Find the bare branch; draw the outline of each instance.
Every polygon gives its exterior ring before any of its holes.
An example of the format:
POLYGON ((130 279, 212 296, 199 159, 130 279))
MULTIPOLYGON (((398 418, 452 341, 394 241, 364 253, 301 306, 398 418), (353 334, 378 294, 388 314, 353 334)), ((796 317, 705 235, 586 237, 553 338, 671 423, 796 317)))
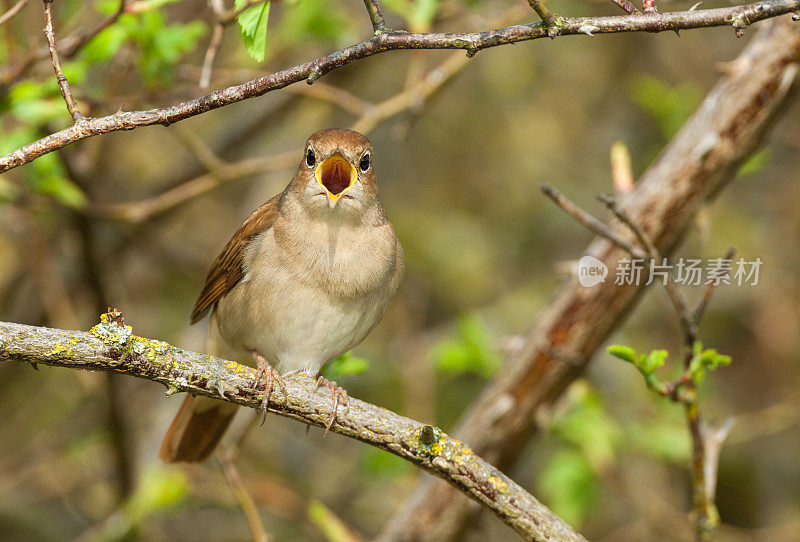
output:
POLYGON ((6 12, 0 16, 0 26, 2 26, 12 19, 15 16, 26 6, 29 0, 20 0, 6 12))
POLYGON ((244 513, 253 538, 254 542, 268 542, 270 538, 267 533, 260 518, 257 506, 241 480, 236 463, 236 451, 232 449, 222 448, 216 455, 221 467, 226 480, 244 513))
MULTIPOLYGON (((253 158, 230 164, 220 164, 205 144, 190 136, 185 140, 200 162, 208 169, 208 173, 187 181, 159 195, 138 201, 112 204, 95 204, 88 209, 90 213, 109 218, 139 223, 162 213, 188 200, 203 194, 225 183, 262 173, 277 171, 296 165, 300 150, 287 152, 272 156, 253 158)), ((335 103, 346 110, 359 111, 361 115, 352 125, 352 129, 368 134, 382 122, 431 97, 467 65, 468 61, 462 54, 454 53, 414 85, 378 104, 365 102, 345 91, 326 85, 321 86, 321 90, 311 90, 317 87, 300 87, 296 92, 335 103)))
MULTIPOLYGON (((57 48, 61 50, 61 58, 70 58, 75 55, 78 51, 101 32, 116 22, 122 14, 128 12, 126 5, 127 0, 120 0, 120 4, 117 11, 102 21, 93 29, 88 33, 76 36, 67 37, 57 44, 57 48)), ((0 87, 11 84, 26 73, 33 65, 49 56, 49 47, 45 47, 33 52, 21 61, 0 73, 0 87)))
POLYGON ((649 255, 640 249, 620 236, 604 223, 592 216, 563 195, 554 188, 548 184, 543 184, 541 187, 542 192, 558 206, 578 222, 585 227, 594 233, 610 241, 636 258, 647 259, 649 255))
MULTIPOLYGON (((74 142, 101 134, 159 124, 165 126, 234 103, 270 92, 304 80, 312 83, 324 75, 340 67, 370 56, 393 50, 420 49, 463 49, 471 56, 482 49, 546 37, 549 29, 545 25, 536 23, 509 27, 477 33, 411 33, 389 32, 318 59, 241 84, 217 91, 197 99, 162 108, 118 113, 105 117, 89 119, 81 124, 56 132, 12 152, 0 158, 0 173, 9 170, 74 142)), ((559 18, 558 35, 566 35, 633 32, 659 32, 671 30, 730 25, 740 30, 749 24, 797 10, 800 5, 800 0, 766 0, 762 2, 737 7, 690 11, 647 14, 640 16, 616 16, 589 18, 559 18)))
MULTIPOLYGON (((256 373, 253 368, 211 356, 183 350, 160 341, 134 336, 130 327, 122 325, 108 313, 90 333, 61 330, 0 322, 0 361, 11 360, 77 369, 110 371, 158 382, 168 387, 167 395, 184 392, 205 396, 256 409, 261 405, 262 393, 251 388, 256 373)), ((528 540, 580 541, 584 539, 517 484, 471 451, 465 443, 452 439, 439 429, 398 415, 382 408, 351 398, 347 413, 338 413, 331 431, 365 442, 390 452, 445 480, 489 509, 528 540)), ((270 401, 270 412, 306 423, 324 428, 331 413, 330 396, 317 388, 311 375, 301 373, 286 377, 288 399, 279 394, 270 401)))
MULTIPOLYGON (((528 2, 531 7, 537 14, 545 25, 548 27, 552 27, 556 24, 557 16, 548 10, 540 0, 528 0, 528 2)), ((555 37, 556 34, 550 37, 555 37)))
POLYGON ((204 89, 209 89, 212 72, 213 64, 219 49, 222 39, 224 28, 223 23, 218 22, 213 29, 209 44, 205 54, 201 72, 200 80, 198 84, 199 88, 204 89))
POLYGON ((613 0, 611 1, 622 9, 627 13, 631 15, 636 14, 642 14, 638 9, 634 7, 632 3, 627 0, 613 0))
POLYGON ((52 6, 53 0, 43 0, 44 4, 45 21, 45 34, 47 38, 49 46, 49 50, 60 91, 66 103, 69 113, 76 124, 84 119, 73 97, 66 77, 64 74, 57 51, 53 25, 52 6))
MULTIPOLYGON (((713 281, 706 285, 704 292, 695 308, 692 311, 688 318, 693 329, 690 333, 696 333, 696 329, 704 315, 716 286, 716 283, 713 281)), ((736 250, 734 247, 730 247, 723 258, 726 260, 732 260, 736 254, 736 250)))
POLYGON ((364 0, 364 3, 369 15, 373 28, 374 35, 380 35, 389 32, 389 28, 388 28, 380 8, 376 0, 364 0))
MULTIPOLYGON (((657 248, 650 237, 618 203, 615 197, 602 194, 597 196, 615 216, 621 222, 635 235, 641 247, 645 249, 651 260, 651 265, 664 262, 657 248)), ((690 319, 686 301, 682 293, 676 286, 670 270, 663 282, 664 287, 674 308, 685 337, 689 336, 690 319)))

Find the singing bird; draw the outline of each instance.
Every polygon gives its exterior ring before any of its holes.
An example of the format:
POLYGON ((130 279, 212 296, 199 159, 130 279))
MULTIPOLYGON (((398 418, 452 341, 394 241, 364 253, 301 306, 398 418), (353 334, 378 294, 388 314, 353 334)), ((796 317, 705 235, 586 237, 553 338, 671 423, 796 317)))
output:
MULTIPOLYGON (((190 317, 193 325, 210 312, 208 352, 222 358, 249 362, 257 367, 256 387, 265 380, 264 413, 275 381, 285 390, 283 375, 300 371, 317 375, 321 367, 357 345, 377 325, 396 290, 404 270, 403 251, 379 199, 371 144, 365 136, 350 129, 326 129, 313 134, 307 141, 298 170, 284 191, 257 208, 242 224, 213 263, 190 317)), ((212 452, 239 407, 219 400, 189 395, 185 400, 163 439, 159 457, 166 462, 199 462, 212 452)), ((345 405, 348 395, 335 383, 320 377, 317 383, 331 389, 333 409, 325 431, 334 423, 340 397, 345 405)))

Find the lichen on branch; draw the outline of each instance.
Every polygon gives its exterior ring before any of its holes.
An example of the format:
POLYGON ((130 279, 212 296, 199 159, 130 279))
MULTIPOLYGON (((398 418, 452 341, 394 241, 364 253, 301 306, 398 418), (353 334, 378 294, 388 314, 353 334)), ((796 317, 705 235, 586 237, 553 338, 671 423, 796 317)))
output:
MULTIPOLYGON (((252 388, 256 370, 235 362, 181 349, 162 341, 136 336, 117 310, 110 309, 89 332, 70 331, 12 323, 0 322, 0 361, 16 361, 77 369, 111 371, 161 383, 167 387, 167 397, 179 391, 206 396, 256 409, 260 406, 263 392, 252 388)), ((356 399, 351 399, 348 411, 338 413, 331 431, 365 442, 390 452, 445 480, 490 510, 525 538, 538 541, 553 540, 579 541, 583 538, 531 495, 501 472, 478 456, 464 443, 451 438, 441 430, 356 399)), ((330 396, 323 390, 318 390, 311 375, 300 373, 286 377, 288 397, 277 394, 270 402, 268 411, 324 428, 330 415, 330 396)))

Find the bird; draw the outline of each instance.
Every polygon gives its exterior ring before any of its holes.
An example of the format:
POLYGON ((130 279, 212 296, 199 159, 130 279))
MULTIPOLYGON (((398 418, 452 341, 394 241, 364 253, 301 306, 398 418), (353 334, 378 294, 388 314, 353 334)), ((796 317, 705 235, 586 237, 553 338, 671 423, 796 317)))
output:
MULTIPOLYGON (((257 368, 254 389, 265 384, 261 409, 264 416, 276 382, 286 396, 284 376, 301 371, 317 376, 322 367, 359 344, 380 321, 401 280, 404 270, 403 250, 379 198, 371 144, 365 136, 350 129, 325 129, 312 134, 307 140, 297 172, 284 190, 253 211, 236 231, 212 265, 190 317, 193 325, 210 313, 207 352, 224 359, 241 361, 257 368)), ((239 407, 213 398, 187 395, 162 441, 159 456, 165 462, 201 462, 212 453, 239 407)), ((349 396, 339 385, 320 376, 316 384, 331 389, 332 410, 324 433, 334 424, 339 403, 349 407, 349 396)))

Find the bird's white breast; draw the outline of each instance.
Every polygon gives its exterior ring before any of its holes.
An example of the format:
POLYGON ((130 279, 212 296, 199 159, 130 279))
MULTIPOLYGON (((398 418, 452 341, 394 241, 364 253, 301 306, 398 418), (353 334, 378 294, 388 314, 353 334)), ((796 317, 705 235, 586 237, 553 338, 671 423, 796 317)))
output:
POLYGON ((245 278, 220 300, 211 327, 211 334, 217 331, 227 350, 238 350, 241 355, 250 350, 257 350, 282 373, 299 370, 316 373, 320 367, 358 344, 379 321, 398 284, 402 270, 401 250, 390 224, 356 228, 347 223, 309 222, 298 228, 290 221, 283 221, 256 237, 250 244, 245 255, 245 278))

